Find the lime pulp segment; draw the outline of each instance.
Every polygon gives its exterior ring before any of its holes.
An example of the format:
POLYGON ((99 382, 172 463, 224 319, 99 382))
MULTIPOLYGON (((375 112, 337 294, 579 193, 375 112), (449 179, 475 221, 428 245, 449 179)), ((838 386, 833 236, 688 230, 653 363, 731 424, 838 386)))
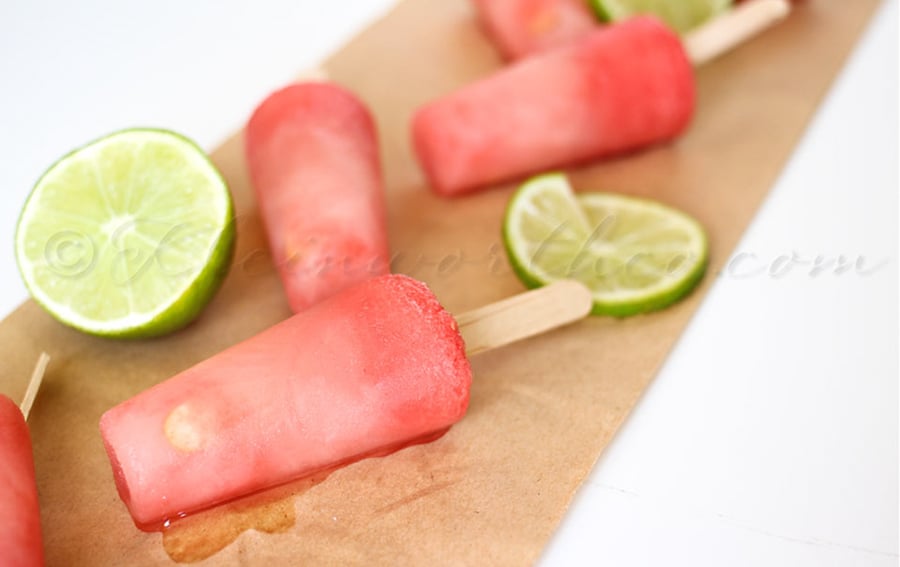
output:
POLYGON ((701 226, 689 216, 654 201, 605 193, 586 193, 574 196, 563 174, 547 174, 526 182, 510 201, 504 222, 504 241, 510 261, 517 275, 531 288, 562 279, 575 279, 589 287, 594 295, 594 313, 623 316, 662 308, 680 299, 694 287, 703 275, 707 261, 707 239, 701 226))
POLYGON ((109 135, 67 155, 51 167, 36 184, 20 216, 16 236, 16 253, 20 271, 34 299, 62 322, 94 334, 116 336, 152 336, 171 331, 189 322, 203 307, 220 284, 229 263, 234 240, 232 203, 225 182, 201 149, 184 137, 164 130, 132 129, 109 135))

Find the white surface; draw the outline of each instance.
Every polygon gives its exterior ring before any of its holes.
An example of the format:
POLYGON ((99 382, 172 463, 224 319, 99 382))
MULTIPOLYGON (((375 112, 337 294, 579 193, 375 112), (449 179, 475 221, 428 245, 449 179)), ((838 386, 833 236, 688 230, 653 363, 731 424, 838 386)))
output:
MULTIPOLYGON (((544 565, 809 565, 897 565, 898 548, 898 353, 897 0, 889 0, 843 74, 767 202, 663 370, 598 465, 545 554, 544 565), (778 277, 757 268, 779 272, 780 256, 795 253, 803 259, 865 258, 862 271, 811 273, 811 265, 798 265, 778 277)), ((12 241, 16 217, 32 184, 49 164, 69 149, 110 131, 131 125, 152 125, 179 130, 209 149, 240 126, 263 95, 317 62, 392 3, 388 0, 344 0, 340 3, 273 1, 115 3, 90 0, 78 2, 0 2, 0 180, 4 193, 0 227, 8 245, 0 247, 0 314, 8 313, 27 296, 15 269, 12 241)))
POLYGON ((598 464, 545 555, 546 564, 641 566, 645 565, 886 566, 898 563, 898 347, 897 2, 886 5, 830 94, 760 212, 663 369, 598 464), (865 258, 861 271, 816 270, 813 264, 797 265, 782 275, 783 259, 795 253, 804 261, 865 258))

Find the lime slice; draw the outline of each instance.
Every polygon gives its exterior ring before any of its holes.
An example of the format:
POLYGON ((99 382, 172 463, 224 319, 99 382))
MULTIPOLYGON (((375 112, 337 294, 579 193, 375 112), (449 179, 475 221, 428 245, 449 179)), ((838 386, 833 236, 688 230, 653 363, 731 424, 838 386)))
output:
POLYGON ((43 175, 30 194, 18 222, 15 241, 18 266, 32 297, 59 321, 88 333, 121 338, 158 336, 179 328, 191 321, 209 301, 226 275, 234 244, 233 206, 226 184, 202 150, 191 141, 170 131, 132 128, 112 134, 64 156, 43 175))
POLYGON ((593 314, 626 316, 663 308, 675 302, 692 290, 701 279, 707 264, 708 250, 705 232, 697 222, 685 214, 653 201, 605 193, 586 193, 574 195, 564 175, 554 173, 536 177, 526 182, 512 198, 507 208, 503 225, 504 244, 514 271, 528 287, 537 287, 562 279, 576 279, 591 289, 594 300, 593 314))
POLYGON ((728 9, 732 4, 732 0, 588 0, 598 17, 603 21, 609 22, 621 20, 639 14, 652 14, 664 21, 672 28, 680 33, 686 32, 728 9))

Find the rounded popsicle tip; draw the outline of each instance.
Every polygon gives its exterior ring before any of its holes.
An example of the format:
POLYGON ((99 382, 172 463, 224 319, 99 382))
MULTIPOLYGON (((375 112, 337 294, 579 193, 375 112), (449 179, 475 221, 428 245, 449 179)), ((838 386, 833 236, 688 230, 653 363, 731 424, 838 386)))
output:
POLYGON ((114 414, 119 408, 118 406, 105 412, 101 417, 99 425, 101 436, 112 470, 114 483, 119 497, 126 506, 135 522, 137 526, 138 524, 136 513, 132 508, 131 501, 131 494, 125 472, 119 459, 116 450, 115 445, 111 437, 111 433, 115 428, 115 419, 114 414))
POLYGON ((0 415, 7 414, 13 415, 12 407, 13 409, 14 407, 17 413, 22 414, 17 405, 8 397, 4 395, 0 394, 0 415))
POLYGON ((246 149, 249 155, 255 152, 257 144, 264 142, 280 129, 291 129, 296 121, 303 121, 310 112, 321 118, 328 117, 339 126, 353 124, 359 121, 366 123, 374 130, 374 122, 368 109, 357 96, 342 86, 327 80, 313 80, 289 84, 273 92, 257 106, 247 124, 246 131, 246 149))

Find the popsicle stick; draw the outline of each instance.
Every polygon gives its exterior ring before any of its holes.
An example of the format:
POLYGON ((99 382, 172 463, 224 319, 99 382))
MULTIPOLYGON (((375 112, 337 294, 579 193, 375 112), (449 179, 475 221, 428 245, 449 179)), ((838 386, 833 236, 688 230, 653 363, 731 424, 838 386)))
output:
POLYGON ((538 289, 523 293, 462 314, 456 317, 465 342, 467 355, 472 355, 509 344, 547 331, 581 319, 591 312, 592 298, 589 290, 577 281, 563 280, 538 289))
POLYGON ((296 78, 296 82, 319 81, 327 81, 331 79, 327 71, 321 67, 314 67, 301 72, 296 78))
POLYGON ((785 18, 791 10, 790 3, 786 0, 751 0, 740 5, 689 33, 684 39, 684 44, 690 60, 696 65, 701 65, 715 58, 785 18))
POLYGON ((37 394, 43 379, 46 368, 50 358, 47 353, 42 352, 39 357, 28 384, 22 401, 19 406, 26 420, 27 420, 37 394))

